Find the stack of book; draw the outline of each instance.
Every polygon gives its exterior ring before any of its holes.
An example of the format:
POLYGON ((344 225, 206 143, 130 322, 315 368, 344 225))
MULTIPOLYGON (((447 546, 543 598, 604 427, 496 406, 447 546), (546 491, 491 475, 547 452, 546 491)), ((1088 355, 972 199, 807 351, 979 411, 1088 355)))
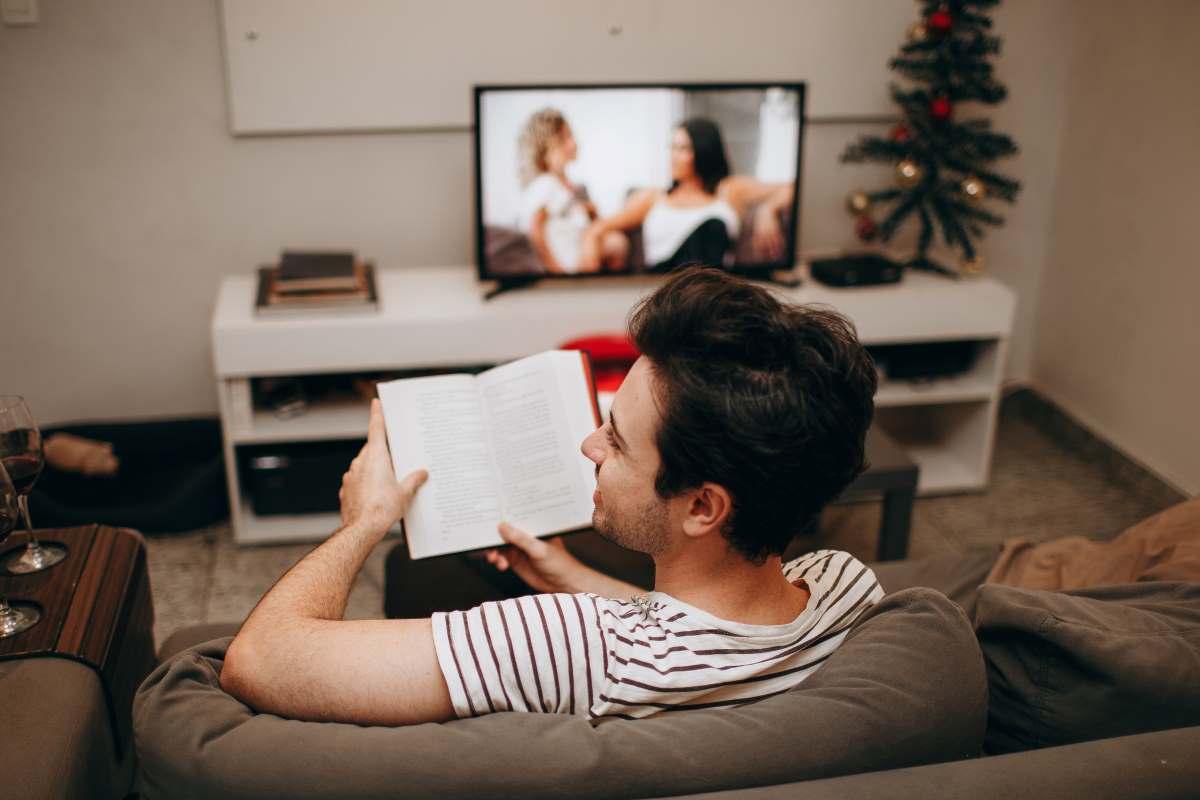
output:
POLYGON ((354 252, 309 252, 283 251, 279 265, 260 267, 255 313, 265 316, 323 313, 327 312, 340 313, 378 310, 378 302, 373 264, 356 260, 354 252))

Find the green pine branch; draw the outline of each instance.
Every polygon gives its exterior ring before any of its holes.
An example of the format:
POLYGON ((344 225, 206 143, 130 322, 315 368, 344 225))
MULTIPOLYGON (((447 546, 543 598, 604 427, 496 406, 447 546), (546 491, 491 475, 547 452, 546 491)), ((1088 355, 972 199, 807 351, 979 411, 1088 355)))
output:
POLYGON ((888 188, 866 192, 873 206, 886 211, 878 226, 880 238, 886 242, 914 215, 919 220, 918 260, 928 262, 925 255, 938 232, 947 246, 958 249, 966 261, 976 257, 975 241, 983 237, 986 226, 1004 225, 1004 218, 979 204, 968 201, 962 191, 963 180, 973 176, 986 188, 985 200, 1014 202, 1021 184, 989 168, 991 163, 1019 152, 1011 137, 993 130, 990 118, 960 118, 963 103, 997 104, 1007 98, 1007 88, 997 80, 992 59, 1000 53, 1001 39, 990 33, 994 23, 988 14, 1000 0, 924 0, 917 6, 922 19, 941 9, 951 14, 952 29, 942 36, 931 30, 924 41, 905 41, 887 64, 905 83, 889 82, 889 94, 901 113, 909 135, 905 142, 889 137, 864 135, 847 145, 840 156, 843 163, 877 162, 894 165, 902 159, 913 159, 925 171, 921 180, 912 188, 888 188), (947 98, 955 108, 949 120, 934 119, 930 110, 936 98, 947 98))

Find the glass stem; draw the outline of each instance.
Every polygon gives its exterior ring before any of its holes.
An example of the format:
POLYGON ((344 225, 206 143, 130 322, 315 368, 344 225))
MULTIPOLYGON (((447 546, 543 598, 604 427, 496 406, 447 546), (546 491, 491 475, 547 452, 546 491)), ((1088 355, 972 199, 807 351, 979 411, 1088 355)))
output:
POLYGON ((28 536, 27 550, 35 551, 41 548, 34 532, 28 507, 28 496, 21 493, 18 497, 18 503, 26 528, 28 536))

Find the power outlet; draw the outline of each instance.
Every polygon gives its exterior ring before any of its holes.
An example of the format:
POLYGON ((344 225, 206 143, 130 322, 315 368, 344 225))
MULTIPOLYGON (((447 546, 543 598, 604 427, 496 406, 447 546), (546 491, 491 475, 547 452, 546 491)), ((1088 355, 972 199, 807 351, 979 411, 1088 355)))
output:
POLYGON ((25 26, 38 24, 39 14, 38 0, 0 0, 0 21, 7 26, 25 26))

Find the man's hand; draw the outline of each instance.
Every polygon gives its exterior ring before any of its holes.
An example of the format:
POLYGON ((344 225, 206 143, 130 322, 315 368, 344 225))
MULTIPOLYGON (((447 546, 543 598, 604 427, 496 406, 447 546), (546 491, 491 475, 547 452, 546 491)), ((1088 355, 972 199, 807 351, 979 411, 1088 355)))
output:
POLYGON ((339 494, 343 527, 357 526, 383 536, 389 528, 405 514, 418 488, 426 481, 428 474, 425 470, 415 470, 400 481, 396 480, 387 446, 383 419, 380 402, 376 398, 371 404, 367 443, 353 461, 344 476, 339 494))
POLYGON ((509 543, 508 547, 486 551, 487 561, 501 571, 512 570, 534 589, 540 592, 562 592, 571 593, 583 591, 584 575, 590 570, 569 552, 559 536, 545 541, 502 521, 498 527, 502 538, 509 543))

